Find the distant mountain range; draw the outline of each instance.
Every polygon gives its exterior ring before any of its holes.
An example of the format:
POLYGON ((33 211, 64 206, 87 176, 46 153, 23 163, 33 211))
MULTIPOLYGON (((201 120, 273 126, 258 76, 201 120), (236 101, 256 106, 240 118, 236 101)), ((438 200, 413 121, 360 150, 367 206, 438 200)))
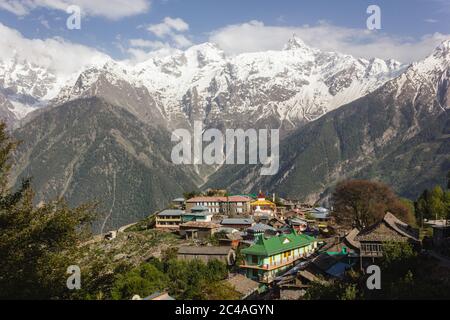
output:
POLYGON ((283 50, 243 54, 228 58, 216 45, 209 43, 198 45, 162 58, 156 57, 134 66, 106 58, 94 65, 86 65, 79 73, 60 79, 50 71, 21 61, 0 61, 0 115, 14 129, 14 135, 24 142, 17 151, 13 180, 33 175, 38 200, 46 200, 62 195, 74 204, 97 198, 102 202, 104 217, 98 221, 97 230, 104 230, 133 221, 167 204, 170 199, 196 187, 229 187, 238 192, 265 190, 278 192, 286 196, 312 200, 323 199, 337 180, 347 177, 364 177, 379 178, 390 183, 404 195, 414 195, 422 188, 439 180, 443 172, 450 169, 448 138, 448 117, 450 41, 445 42, 423 61, 406 66, 394 61, 358 59, 348 55, 321 51, 307 46, 299 38, 292 38, 283 50), (201 120, 206 128, 280 128, 282 133, 280 173, 271 177, 260 177, 256 166, 233 166, 211 167, 175 166, 169 160, 173 144, 169 139, 174 128, 190 128, 195 120, 201 120))
POLYGON ((228 58, 215 44, 207 43, 194 46, 184 51, 178 51, 169 56, 153 58, 134 66, 108 58, 100 59, 94 64, 87 65, 76 74, 59 77, 49 70, 23 61, 0 61, 0 89, 13 106, 9 108, 19 120, 28 113, 41 106, 55 106, 65 102, 84 97, 101 96, 127 109, 151 123, 156 119, 148 115, 155 112, 162 115, 164 121, 176 127, 183 125, 188 126, 195 120, 201 120, 208 126, 221 128, 230 124, 240 128, 259 126, 284 127, 289 130, 295 128, 299 124, 314 120, 329 111, 373 91, 386 81, 397 75, 403 68, 400 63, 393 60, 386 61, 378 59, 367 60, 332 52, 324 52, 307 46, 299 38, 291 38, 282 51, 247 53, 228 58))

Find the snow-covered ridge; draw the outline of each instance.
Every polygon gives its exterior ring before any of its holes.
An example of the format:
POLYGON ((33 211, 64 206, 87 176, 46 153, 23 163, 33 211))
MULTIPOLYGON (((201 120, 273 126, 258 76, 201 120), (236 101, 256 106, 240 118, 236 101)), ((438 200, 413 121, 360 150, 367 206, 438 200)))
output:
MULTIPOLYGON (((137 88, 145 88, 156 101, 156 105, 169 122, 173 119, 183 118, 188 122, 199 119, 211 124, 219 118, 225 118, 233 122, 237 114, 245 113, 250 116, 254 114, 257 119, 278 119, 280 123, 288 124, 294 127, 299 123, 313 120, 330 111, 375 90, 388 81, 396 77, 405 70, 405 66, 394 60, 364 59, 334 52, 325 52, 308 46, 298 38, 292 37, 283 50, 240 54, 236 56, 226 56, 219 47, 211 43, 196 45, 184 51, 179 50, 168 56, 161 57, 157 56, 135 65, 111 59, 88 65, 78 72, 63 79, 46 70, 31 66, 11 68, 11 63, 0 62, 0 86, 21 98, 26 97, 30 101, 17 100, 21 103, 33 107, 49 102, 60 103, 97 92, 92 88, 100 78, 105 79, 113 85, 124 81, 137 88)), ((450 41, 443 43, 426 59, 409 67, 414 68, 416 72, 433 73, 434 68, 448 68, 450 41), (442 64, 443 58, 447 63, 442 64)), ((23 107, 17 117, 24 116, 23 107)))

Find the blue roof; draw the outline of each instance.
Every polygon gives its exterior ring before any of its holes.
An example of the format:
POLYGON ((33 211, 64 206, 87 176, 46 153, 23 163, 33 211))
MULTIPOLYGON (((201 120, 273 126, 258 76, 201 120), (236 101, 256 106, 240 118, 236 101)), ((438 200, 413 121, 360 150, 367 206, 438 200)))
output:
POLYGON ((254 220, 250 218, 224 218, 221 223, 222 225, 227 224, 235 225, 244 224, 253 224, 254 222, 254 220))
POLYGON ((183 210, 173 209, 166 209, 157 214, 159 216, 177 216, 184 215, 185 212, 183 210))
POLYGON ((191 211, 208 211, 209 209, 209 208, 204 206, 198 205, 199 206, 195 206, 191 208, 191 211))
POLYGON ((338 278, 342 277, 345 272, 351 267, 350 265, 342 262, 339 262, 335 264, 327 270, 325 272, 335 277, 339 277, 338 278))

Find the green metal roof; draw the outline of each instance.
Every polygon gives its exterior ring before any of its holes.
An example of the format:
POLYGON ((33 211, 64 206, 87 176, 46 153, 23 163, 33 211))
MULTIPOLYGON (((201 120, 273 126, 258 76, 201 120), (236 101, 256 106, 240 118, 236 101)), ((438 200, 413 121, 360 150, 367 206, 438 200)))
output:
POLYGON ((242 253, 247 254, 262 256, 270 256, 281 253, 286 251, 304 247, 316 241, 314 237, 302 234, 298 234, 294 231, 289 234, 285 234, 278 236, 271 237, 267 239, 262 236, 258 238, 255 244, 249 247, 242 250, 242 253))

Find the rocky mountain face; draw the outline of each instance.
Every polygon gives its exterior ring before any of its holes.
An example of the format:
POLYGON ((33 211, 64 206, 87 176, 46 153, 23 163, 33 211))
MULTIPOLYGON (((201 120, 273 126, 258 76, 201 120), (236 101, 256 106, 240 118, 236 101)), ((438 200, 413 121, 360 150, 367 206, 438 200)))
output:
POLYGON ((243 166, 237 170, 225 166, 211 177, 207 185, 216 187, 231 186, 234 190, 253 191, 260 189, 276 191, 286 196, 314 201, 326 198, 335 184, 341 179, 350 178, 376 178, 387 182, 404 196, 415 197, 425 188, 444 181, 446 173, 450 170, 450 107, 449 102, 450 82, 450 40, 440 45, 429 57, 422 61, 409 66, 405 72, 373 92, 333 111, 297 130, 280 143, 280 170, 276 176, 264 177, 258 175, 259 170, 254 166, 243 166))
MULTIPOLYGON (((19 59, 17 57, 4 61, 0 61, 0 92, 4 98, 9 101, 8 109, 14 114, 15 121, 22 118, 28 113, 34 110, 36 107, 44 105, 47 97, 56 94, 59 89, 57 86, 57 79, 54 73, 49 70, 44 68, 19 59)), ((3 114, 0 115, 4 119, 3 114)))
POLYGON ((235 57, 227 57, 216 45, 209 43, 201 44, 162 58, 154 58, 132 67, 111 60, 101 68, 90 69, 80 75, 75 84, 66 86, 53 101, 54 105, 81 97, 96 95, 101 95, 111 99, 111 93, 104 86, 114 86, 115 90, 114 100, 132 96, 127 108, 145 118, 148 111, 147 105, 156 106, 166 123, 173 128, 188 127, 196 120, 202 121, 208 127, 221 128, 278 127, 288 130, 315 119, 329 111, 373 91, 402 70, 402 66, 396 61, 371 60, 357 59, 348 55, 325 52, 308 47, 300 39, 292 38, 284 50, 267 52, 242 54, 235 57))
POLYGON ((153 58, 133 66, 129 64, 108 59, 86 66, 76 74, 60 77, 46 69, 23 61, 12 60, 0 63, 0 88, 10 100, 15 102, 20 110, 13 111, 20 120, 37 106, 56 106, 65 102, 83 97, 100 96, 119 104, 150 123, 156 120, 148 111, 157 109, 162 119, 157 119, 173 128, 190 127, 194 120, 202 120, 206 126, 222 129, 231 125, 236 128, 263 127, 280 127, 285 131, 289 131, 374 90, 400 72, 403 67, 397 62, 392 60, 386 61, 378 59, 367 60, 333 52, 325 52, 309 47, 296 37, 290 39, 284 50, 241 54, 234 57, 227 56, 216 45, 209 43, 194 46, 184 51, 178 51, 169 56, 153 58))
POLYGON ((94 226, 97 232, 110 230, 145 217, 168 204, 170 200, 181 195, 186 190, 193 190, 201 181, 189 168, 176 166, 170 161, 170 134, 158 128, 147 125, 123 108, 118 107, 100 98, 87 98, 69 102, 40 114, 24 126, 14 131, 14 137, 24 142, 18 147, 15 155, 17 164, 12 178, 17 184, 22 178, 31 177, 37 201, 66 197, 70 204, 75 205, 89 201, 98 201, 102 215, 94 226))
POLYGON ((0 119, 1 119, 6 123, 8 127, 10 127, 18 120, 16 116, 13 112, 12 110, 14 110, 14 106, 0 91, 0 119))

